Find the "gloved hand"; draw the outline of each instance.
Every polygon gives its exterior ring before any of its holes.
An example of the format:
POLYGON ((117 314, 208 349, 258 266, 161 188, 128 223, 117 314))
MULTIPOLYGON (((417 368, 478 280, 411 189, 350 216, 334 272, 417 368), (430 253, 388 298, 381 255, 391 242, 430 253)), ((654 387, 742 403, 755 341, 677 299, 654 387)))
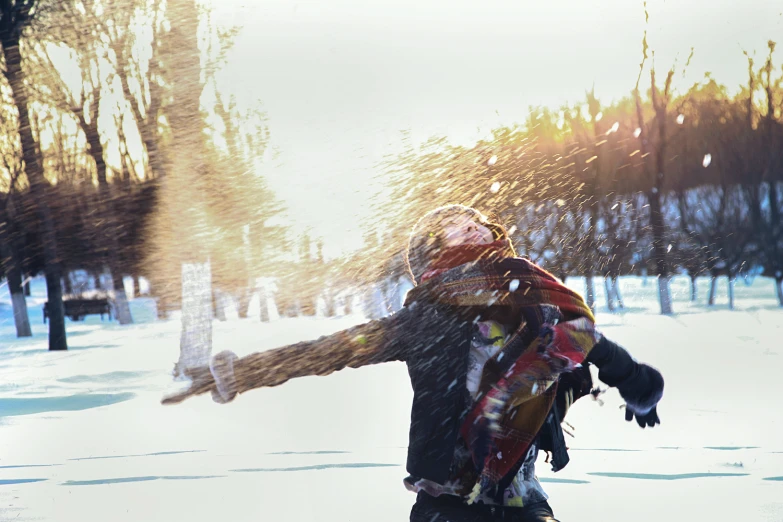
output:
POLYGON ((558 386, 556 400, 557 407, 560 414, 561 421, 565 418, 571 406, 580 398, 590 393, 593 384, 590 370, 588 365, 583 365, 573 370, 562 373, 558 379, 558 386))
POLYGON ((657 407, 654 407, 645 414, 635 411, 627 405, 626 406, 625 420, 630 422, 635 417, 638 424, 643 430, 646 426, 653 427, 657 424, 660 424, 660 420, 657 414, 657 407))
POLYGON ((657 412, 657 405, 663 396, 664 381, 660 372, 649 365, 637 363, 636 367, 630 376, 617 386, 619 392, 626 403, 625 407, 626 411, 625 418, 629 422, 635 418, 640 427, 653 427, 660 422, 657 412))

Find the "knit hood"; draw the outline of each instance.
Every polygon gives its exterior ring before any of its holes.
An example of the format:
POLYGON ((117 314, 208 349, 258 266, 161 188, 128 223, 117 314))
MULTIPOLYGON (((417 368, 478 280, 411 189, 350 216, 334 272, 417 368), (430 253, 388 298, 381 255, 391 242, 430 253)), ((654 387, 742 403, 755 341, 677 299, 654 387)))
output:
POLYGON ((488 228, 492 233, 495 241, 505 241, 513 256, 513 250, 506 231, 502 225, 491 222, 484 214, 473 208, 462 205, 449 205, 434 209, 426 214, 416 223, 411 232, 405 257, 406 266, 415 286, 421 282, 421 276, 430 269, 433 262, 439 258, 445 242, 445 222, 450 219, 461 217, 467 217, 488 228))

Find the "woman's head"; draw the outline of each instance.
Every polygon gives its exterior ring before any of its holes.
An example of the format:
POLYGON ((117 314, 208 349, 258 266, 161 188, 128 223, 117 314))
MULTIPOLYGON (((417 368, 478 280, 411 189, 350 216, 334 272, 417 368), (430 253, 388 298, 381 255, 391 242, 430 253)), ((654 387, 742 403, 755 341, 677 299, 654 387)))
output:
POLYGON ((407 266, 415 283, 419 280, 421 275, 426 271, 427 267, 443 248, 453 247, 465 244, 487 244, 500 240, 509 240, 505 228, 501 225, 490 222, 487 217, 476 209, 462 205, 449 205, 434 209, 426 214, 416 223, 410 235, 406 258, 407 266))

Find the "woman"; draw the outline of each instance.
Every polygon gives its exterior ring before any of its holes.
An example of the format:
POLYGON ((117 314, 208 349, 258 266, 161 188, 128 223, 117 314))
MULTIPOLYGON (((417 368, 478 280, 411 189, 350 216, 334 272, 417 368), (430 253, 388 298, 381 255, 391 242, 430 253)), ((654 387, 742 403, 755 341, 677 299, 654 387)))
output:
POLYGON ((592 389, 588 364, 596 364, 602 382, 617 388, 626 402, 626 420, 636 419, 641 427, 658 425, 657 404, 663 394, 663 378, 655 368, 635 362, 626 351, 601 335, 594 326, 594 317, 582 298, 535 264, 516 256, 505 229, 470 207, 453 205, 436 209, 420 219, 411 233, 406 260, 415 287, 409 292, 404 308, 391 316, 313 340, 239 358, 227 351, 215 356, 209 368, 197 368, 188 372, 194 382, 188 391, 163 401, 170 404, 209 391, 217 402, 231 401, 238 394, 257 387, 275 386, 297 376, 326 375, 340 369, 397 360, 407 364, 414 393, 408 449, 406 488, 417 493, 410 520, 556 522, 546 496, 535 475, 534 466, 539 449, 549 452, 555 472, 567 465, 568 457, 560 425, 569 406, 592 389))

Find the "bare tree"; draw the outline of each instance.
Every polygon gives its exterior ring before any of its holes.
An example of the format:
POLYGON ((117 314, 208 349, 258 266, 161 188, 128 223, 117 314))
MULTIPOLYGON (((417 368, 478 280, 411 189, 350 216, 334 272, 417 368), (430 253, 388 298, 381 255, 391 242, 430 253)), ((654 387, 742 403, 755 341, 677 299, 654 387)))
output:
POLYGON ((646 60, 648 59, 646 33, 643 42, 643 59, 640 65, 640 72, 634 92, 636 102, 638 127, 642 153, 642 157, 651 159, 644 162, 644 171, 651 185, 645 190, 650 207, 650 221, 652 232, 653 259, 658 280, 660 309, 662 314, 669 314, 673 313, 669 283, 670 273, 667 255, 666 229, 662 209, 662 201, 665 175, 667 136, 667 109, 671 94, 671 88, 674 72, 673 68, 668 72, 662 92, 656 82, 655 68, 651 67, 650 78, 651 76, 652 101, 655 117, 654 123, 657 128, 657 141, 652 151, 651 125, 645 121, 639 84, 646 60))
POLYGON ((166 36, 166 13, 164 0, 107 0, 107 4, 100 17, 93 15, 96 31, 107 38, 109 50, 108 57, 112 60, 127 106, 122 109, 130 111, 136 124, 147 155, 148 166, 152 177, 164 177, 166 172, 166 161, 160 146, 161 138, 159 130, 164 101, 171 87, 164 79, 166 75, 163 64, 164 60, 174 58, 177 49, 173 48, 174 42, 166 36), (150 27, 152 31, 150 41, 141 40, 143 33, 133 32, 133 24, 141 22, 150 27), (149 50, 149 57, 145 59, 145 53, 138 53, 140 46, 149 50))
MULTIPOLYGON (((202 89, 200 50, 198 42, 199 6, 196 0, 175 0, 167 2, 167 15, 171 23, 167 35, 169 55, 165 73, 170 82, 173 100, 168 112, 172 153, 167 156, 166 175, 162 188, 161 217, 169 222, 177 215, 176 232, 170 228, 174 223, 167 223, 168 233, 158 240, 167 242, 167 256, 173 256, 175 248, 181 265, 182 326, 180 342, 180 357, 175 369, 175 374, 182 374, 185 368, 209 363, 212 345, 212 281, 209 254, 213 240, 204 198, 209 193, 212 180, 205 164, 204 123, 200 105, 202 89)), ((170 264, 174 259, 165 259, 170 264)))
MULTIPOLYGON (((758 181, 758 190, 763 191, 760 197, 752 199, 752 213, 756 230, 760 232, 759 248, 763 257, 762 261, 766 274, 774 279, 779 306, 783 306, 783 218, 783 151, 783 125, 778 117, 783 111, 783 100, 780 95, 783 76, 773 77, 773 71, 777 69, 772 62, 776 46, 775 41, 769 41, 767 59, 758 74, 760 86, 764 93, 765 110, 761 118, 762 139, 761 139, 763 163, 758 181), (765 191, 766 199, 766 211, 762 215, 761 201, 765 191)), ((752 99, 753 93, 751 88, 749 110, 752 111, 752 99)))
MULTIPOLYGON (((72 92, 63 80, 44 46, 39 47, 38 51, 47 71, 51 94, 51 102, 57 107, 73 114, 85 136, 88 152, 94 163, 98 186, 101 196, 97 219, 103 225, 102 246, 112 278, 112 288, 117 318, 121 325, 132 324, 132 319, 123 280, 123 268, 119 261, 120 244, 118 236, 122 234, 122 223, 114 207, 117 187, 110 186, 103 142, 98 123, 99 112, 104 91, 103 80, 106 74, 102 74, 100 63, 105 59, 105 52, 96 35, 86 35, 77 30, 70 34, 66 33, 68 44, 74 46, 81 76, 80 89, 76 92, 72 92)), ((93 16, 76 17, 71 21, 75 27, 84 26, 93 16)))
POLYGON ((22 173, 21 164, 8 158, 5 154, 3 158, 6 171, 9 175, 7 191, 0 199, 0 264, 6 277, 12 304, 17 337, 30 337, 32 334, 23 286, 21 244, 20 246, 18 224, 14 218, 16 213, 14 202, 12 201, 18 179, 22 173))
POLYGON ((40 219, 49 311, 49 350, 66 350, 67 346, 61 285, 62 267, 57 248, 54 220, 48 201, 49 183, 45 178, 30 119, 28 91, 21 48, 22 41, 36 15, 46 8, 54 9, 57 5, 33 0, 1 0, 0 5, 0 37, 5 65, 5 76, 10 86, 14 103, 18 112, 18 128, 26 177, 36 202, 36 210, 40 219))

